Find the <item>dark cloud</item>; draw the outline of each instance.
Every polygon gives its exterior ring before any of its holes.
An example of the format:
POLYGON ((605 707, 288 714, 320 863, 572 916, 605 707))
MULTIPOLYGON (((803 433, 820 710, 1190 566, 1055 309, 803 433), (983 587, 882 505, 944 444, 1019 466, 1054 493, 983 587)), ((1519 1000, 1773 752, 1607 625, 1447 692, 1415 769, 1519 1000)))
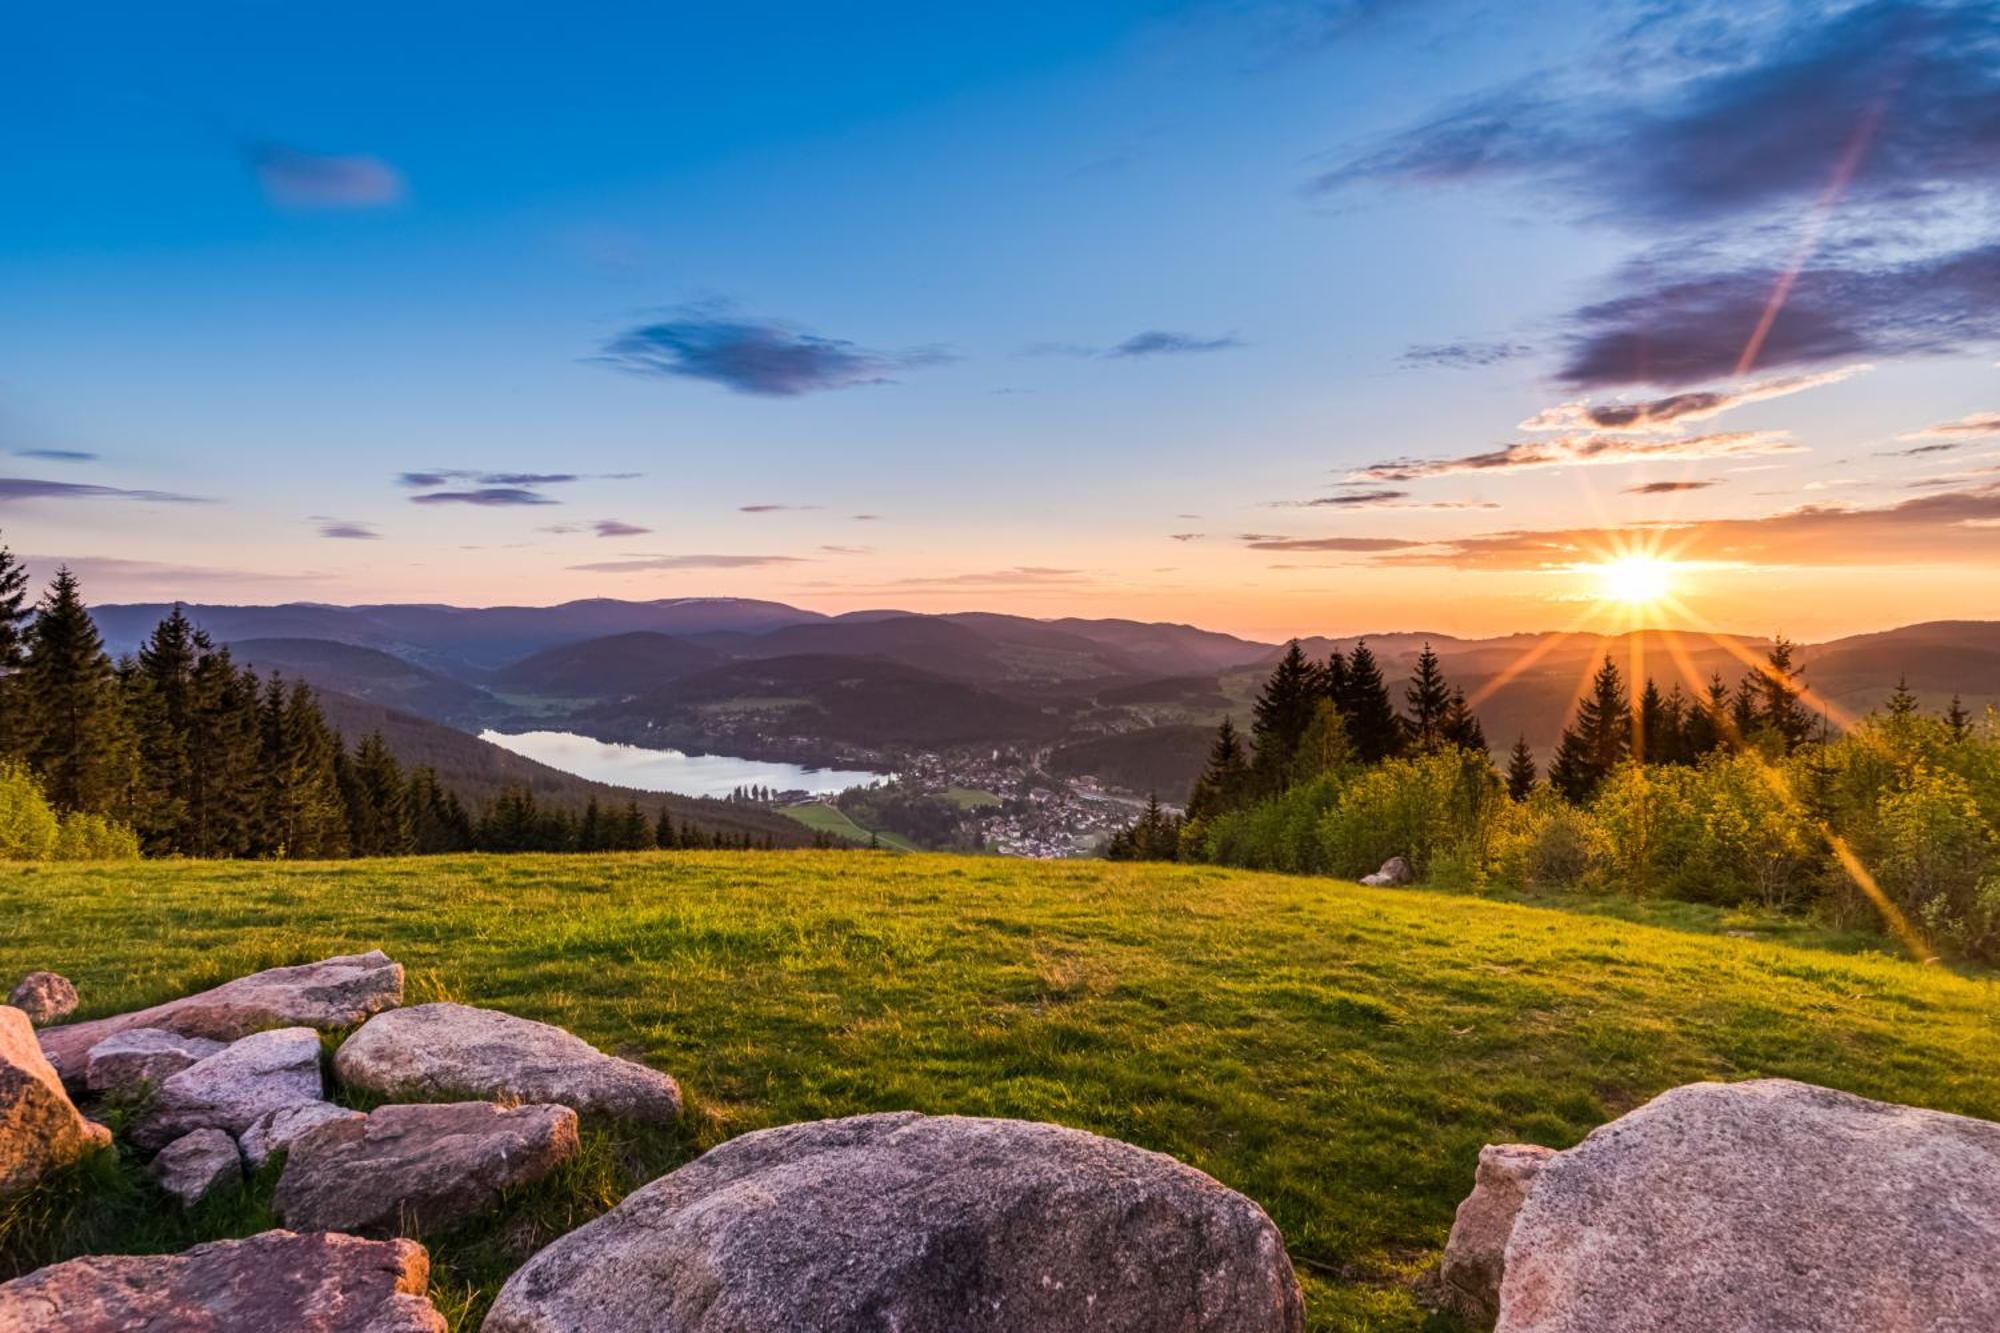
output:
POLYGON ((869 513, 860 513, 851 516, 852 521, 867 522, 882 521, 882 516, 877 514, 869 513))
POLYGON ((12 451, 14 456, 43 461, 66 462, 96 462, 100 455, 90 452, 75 450, 47 448, 31 448, 12 451))
POLYGON ((428 489, 442 486, 455 479, 468 478, 476 474, 459 471, 435 470, 437 471, 409 471, 398 474, 397 483, 404 487, 428 489))
POLYGON ((0 477, 0 503, 29 500, 114 499, 163 503, 211 503, 206 498, 169 492, 27 478, 0 477))
POLYGON ((482 485, 503 486, 534 486, 574 482, 580 479, 578 475, 565 473, 492 473, 480 475, 478 479, 482 485))
POLYGON ((374 156, 320 154, 276 144, 253 145, 247 152, 249 164, 269 201, 282 207, 303 210, 356 210, 387 207, 401 203, 406 195, 403 179, 394 167, 374 156))
POLYGON ((1183 543, 1193 542, 1205 539, 1206 534, 1197 532, 1185 532, 1169 534, 1170 540, 1183 543))
POLYGON ((1578 400, 1545 410, 1519 423, 1522 430, 1598 430, 1626 433, 1678 432, 1687 423, 1705 420, 1742 405, 1784 397, 1852 377, 1873 368, 1862 364, 1829 371, 1761 380, 1729 388, 1682 392, 1648 400, 1593 403, 1578 400))
POLYGON ((614 538, 647 534, 652 529, 612 519, 599 520, 593 524, 595 535, 600 538, 614 538))
POLYGON ((1502 342, 1461 341, 1452 343, 1411 345, 1398 360, 1406 368, 1435 368, 1468 369, 1496 365, 1528 355, 1533 350, 1525 344, 1502 342))
POLYGON ((1410 492, 1401 490, 1379 489, 1360 491, 1305 500, 1270 502, 1277 507, 1326 508, 1361 508, 1380 507, 1409 497, 1410 492))
POLYGON ((364 524, 340 522, 332 522, 321 525, 320 534, 323 538, 351 540, 378 540, 380 534, 364 524))
POLYGON ((515 487, 484 487, 475 489, 434 492, 410 497, 412 503, 427 505, 459 504, 486 507, 500 507, 554 505, 561 502, 534 491, 515 487))
POLYGON ((818 510, 824 507, 816 504, 760 503, 739 506, 739 512, 754 514, 782 512, 797 512, 818 510))
POLYGON ((1666 438, 1587 433, 1516 442, 1494 450, 1448 459, 1398 459, 1385 461, 1347 474, 1347 483, 1403 482, 1462 473, 1487 473, 1562 466, 1617 465, 1651 461, 1685 461, 1798 452, 1802 449, 1783 431, 1743 431, 1666 438))
POLYGON ((1926 444, 1916 445, 1902 449, 1894 450, 1877 451, 1877 457, 1919 457, 1955 451, 1963 446, 1961 442, 1948 441, 1926 444))
POLYGON ((652 555, 619 560, 587 563, 567 567, 573 571, 588 572, 621 573, 697 569, 729 569, 777 566, 805 563, 801 557, 777 555, 690 554, 686 555, 652 555))
POLYGON ((1428 542, 1391 538, 1347 537, 1297 538, 1270 537, 1258 534, 1246 534, 1244 541, 1251 549, 1266 551, 1375 553, 1401 550, 1428 545, 1428 542))
POLYGON ((593 476, 571 473, 499 472, 460 468, 438 468, 398 473, 397 483, 405 487, 425 489, 443 486, 453 482, 472 482, 482 486, 525 487, 570 483, 591 479, 630 479, 644 474, 632 473, 597 474, 593 476))
POLYGON ((938 347, 891 352, 869 350, 851 342, 805 333, 775 321, 725 316, 709 311, 687 311, 679 318, 634 327, 606 343, 598 360, 634 374, 701 379, 747 395, 785 397, 856 386, 887 383, 897 371, 942 363, 955 358, 938 347))
POLYGON ((1165 354, 1203 353, 1234 349, 1244 345, 1233 334, 1206 338, 1166 330, 1148 330, 1134 335, 1108 350, 1105 355, 1117 358, 1129 358, 1165 354))
POLYGON ((1625 493, 1644 495, 1670 494, 1695 491, 1713 487, 1721 483, 1714 480, 1665 480, 1642 483, 1624 488, 1625 493))

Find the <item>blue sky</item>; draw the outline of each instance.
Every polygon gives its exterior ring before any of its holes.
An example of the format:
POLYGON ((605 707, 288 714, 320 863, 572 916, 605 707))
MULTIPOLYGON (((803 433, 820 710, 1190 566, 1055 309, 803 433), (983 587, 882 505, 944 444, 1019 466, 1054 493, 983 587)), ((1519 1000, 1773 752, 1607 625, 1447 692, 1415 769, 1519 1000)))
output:
POLYGON ((767 595, 832 610, 884 605, 1167 617, 1267 635, 1412 627, 1483 633, 1569 621, 1606 550, 1672 548, 1688 605, 1727 627, 1811 635, 1936 614, 1990 614, 2000 501, 1991 479, 2000 120, 1996 19, 1979 5, 1239 3, 1014 6, 345 5, 36 6, 0 50, 0 163, 15 201, 0 224, 0 532, 41 568, 72 561, 97 599, 551 601, 581 596, 767 595), (1796 269, 1766 333, 1756 331, 1781 276, 1796 269))

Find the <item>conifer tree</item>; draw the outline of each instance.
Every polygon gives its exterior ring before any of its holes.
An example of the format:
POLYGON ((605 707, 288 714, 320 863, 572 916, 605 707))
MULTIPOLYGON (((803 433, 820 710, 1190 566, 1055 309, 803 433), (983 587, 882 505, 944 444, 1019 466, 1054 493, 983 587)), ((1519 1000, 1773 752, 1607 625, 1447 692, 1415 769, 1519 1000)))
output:
POLYGON ((1780 634, 1768 652, 1766 669, 1759 676, 1758 724, 1780 739, 1786 751, 1794 749, 1812 733, 1814 717, 1800 700, 1804 687, 1801 670, 1795 662, 1796 646, 1780 634))
POLYGON ((348 764, 344 786, 349 810, 349 840, 353 856, 392 856, 408 854, 411 844, 411 833, 406 801, 406 786, 402 772, 379 730, 364 738, 348 764))
POLYGON ((196 632, 178 603, 138 650, 136 665, 127 682, 128 713, 134 719, 141 769, 141 803, 135 826, 145 851, 156 855, 186 849, 190 778, 188 745, 194 707, 194 677, 196 662, 196 632))
POLYGON ((1899 676, 1896 687, 1886 702, 1886 711, 1891 718, 1905 718, 1915 715, 1918 709, 1918 700, 1907 684, 1907 676, 1899 676))
POLYGON ((1293 640, 1254 702, 1252 740, 1254 751, 1252 764, 1258 789, 1269 794, 1281 791, 1290 783, 1293 758, 1319 696, 1315 670, 1304 654, 1297 640, 1293 640))
POLYGON ((25 660, 27 623, 34 613, 28 602, 28 572, 4 544, 0 544, 0 762, 21 758, 26 741, 26 728, 21 713, 25 701, 17 697, 12 682, 25 660))
POLYGON ((670 850, 678 846, 676 835, 669 807, 662 804, 655 827, 655 843, 658 848, 670 850))
POLYGON ((124 802, 136 762, 114 668, 84 604, 76 577, 63 566, 42 599, 27 636, 27 657, 15 679, 27 732, 25 752, 30 769, 40 778, 47 800, 56 810, 111 814, 124 802))
POLYGON ((1584 804, 1619 762, 1631 753, 1632 707, 1614 660, 1607 654, 1592 681, 1590 690, 1579 703, 1575 720, 1563 733, 1549 773, 1550 785, 1573 803, 1584 804))
POLYGON ((1702 697, 1690 706, 1683 734, 1683 746, 1688 762, 1698 762, 1704 757, 1725 748, 1729 707, 1729 690, 1718 672, 1713 676, 1702 697))
POLYGON ((1322 698, 1317 703, 1311 720, 1297 750, 1294 761, 1295 781, 1304 782, 1348 768, 1353 762, 1352 746, 1345 721, 1332 701, 1322 698))
POLYGON ((1443 729, 1451 704, 1451 693, 1432 645, 1426 642, 1417 660, 1414 673, 1405 693, 1408 710, 1404 717, 1403 734, 1410 748, 1422 752, 1438 749, 1444 742, 1443 729))
MULTIPOLYGON (((576 832, 577 850, 583 852, 593 852, 605 850, 605 836, 604 823, 597 799, 594 795, 588 801, 576 832)), ((739 785, 731 799, 737 803, 741 803, 744 788, 739 785)))
POLYGON ((1209 818, 1239 806, 1246 797, 1249 772, 1243 746, 1231 719, 1225 717, 1219 725, 1210 749, 1206 766, 1190 794, 1187 807, 1189 818, 1209 818))
POLYGON ((340 787, 336 757, 340 745, 324 718, 309 687, 300 681, 289 686, 275 674, 265 687, 260 708, 260 767, 264 776, 260 844, 261 854, 298 859, 325 859, 349 854, 346 800, 340 787))
POLYGON ((1944 717, 1953 741, 1962 741, 1970 737, 1972 724, 1970 713, 1964 708, 1961 697, 1955 693, 1944 717))
POLYGON ((1454 688, 1440 734, 1445 744, 1481 755, 1489 755, 1489 749, 1480 721, 1471 708, 1463 688, 1454 688))
POLYGON ((1338 708, 1342 707, 1350 688, 1348 661, 1339 649, 1335 648, 1330 653, 1328 659, 1320 668, 1319 679, 1323 696, 1338 708))
POLYGON ((1539 782, 1535 758, 1524 734, 1519 736, 1510 753, 1505 780, 1509 796, 1516 802, 1527 800, 1539 782))
POLYGON ((1347 722, 1355 753, 1361 763, 1374 764, 1402 753, 1401 726, 1393 708, 1379 665, 1364 641, 1359 641, 1347 658, 1347 699, 1335 701, 1347 722))
POLYGON ((1639 752, 1635 757, 1647 764, 1671 763, 1671 756, 1678 746, 1679 740, 1666 696, 1658 687, 1656 681, 1648 677, 1642 692, 1638 711, 1637 728, 1639 752))
POLYGON ((653 833, 635 800, 629 802, 611 818, 608 842, 612 849, 622 851, 635 851, 643 849, 652 842, 653 833))
POLYGON ((236 669, 227 651, 197 632, 192 640, 195 657, 189 677, 185 748, 187 767, 181 842, 186 855, 227 857, 247 855, 269 836, 260 826, 265 812, 268 778, 262 768, 260 686, 253 673, 236 669))
POLYGON ((1762 697, 1762 678, 1757 672, 1748 672, 1741 680, 1731 701, 1726 732, 1731 748, 1745 748, 1753 744, 1758 731, 1760 718, 1759 707, 1762 697))

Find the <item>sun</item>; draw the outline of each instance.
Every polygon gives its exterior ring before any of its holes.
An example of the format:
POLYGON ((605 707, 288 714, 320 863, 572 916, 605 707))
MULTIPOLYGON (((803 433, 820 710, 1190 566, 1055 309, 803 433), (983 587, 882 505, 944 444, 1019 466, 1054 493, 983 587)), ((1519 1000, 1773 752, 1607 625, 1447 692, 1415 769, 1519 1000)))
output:
POLYGON ((1634 607, 1650 606, 1666 599, 1672 594, 1675 568, 1672 562, 1651 557, 1634 555, 1610 560, 1592 567, 1598 582, 1598 596, 1601 600, 1634 607))

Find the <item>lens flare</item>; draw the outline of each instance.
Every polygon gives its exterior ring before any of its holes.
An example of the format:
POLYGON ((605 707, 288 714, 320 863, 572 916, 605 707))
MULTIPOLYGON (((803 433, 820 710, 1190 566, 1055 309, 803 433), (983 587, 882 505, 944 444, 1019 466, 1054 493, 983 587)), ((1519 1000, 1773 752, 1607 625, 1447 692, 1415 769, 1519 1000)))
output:
POLYGON ((1597 595, 1602 600, 1630 606, 1646 606, 1663 601, 1672 594, 1674 567, 1671 562, 1647 556, 1624 556, 1591 567, 1597 582, 1597 595))

